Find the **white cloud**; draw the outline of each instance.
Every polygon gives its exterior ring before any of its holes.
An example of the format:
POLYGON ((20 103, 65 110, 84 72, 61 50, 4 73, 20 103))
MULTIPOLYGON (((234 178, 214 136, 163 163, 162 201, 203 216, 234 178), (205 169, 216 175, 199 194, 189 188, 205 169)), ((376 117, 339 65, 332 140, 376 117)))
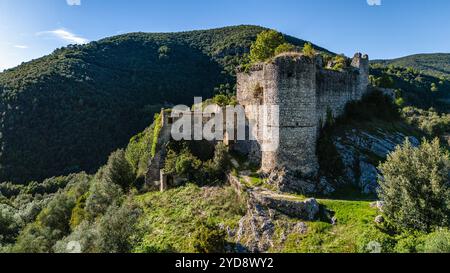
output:
POLYGON ((381 6, 382 3, 380 2, 383 0, 367 0, 367 4, 371 6, 381 6))
POLYGON ((38 36, 41 36, 48 35, 56 37, 66 42, 74 44, 85 44, 89 42, 89 40, 85 38, 76 35, 64 29, 56 29, 58 30, 46 31, 37 33, 38 36))
POLYGON ((71 6, 80 6, 81 4, 81 0, 66 0, 67 4, 71 6))
POLYGON ((24 45, 14 45, 15 48, 22 49, 28 49, 28 46, 24 45))

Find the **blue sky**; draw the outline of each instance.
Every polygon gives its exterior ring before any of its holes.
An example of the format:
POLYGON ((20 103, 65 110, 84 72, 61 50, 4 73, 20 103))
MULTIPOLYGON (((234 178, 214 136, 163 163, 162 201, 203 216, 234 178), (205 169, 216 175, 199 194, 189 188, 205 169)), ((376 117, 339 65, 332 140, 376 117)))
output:
POLYGON ((241 24, 252 24, 266 26, 297 37, 308 40, 335 52, 350 55, 357 51, 369 54, 372 59, 398 57, 416 53, 443 52, 450 52, 450 1, 445 0, 250 0, 0 0, 0 70, 18 65, 22 62, 50 53, 56 48, 72 43, 82 43, 113 35, 134 31, 163 32, 202 29, 241 24), (371 2, 382 5, 368 5, 371 2))

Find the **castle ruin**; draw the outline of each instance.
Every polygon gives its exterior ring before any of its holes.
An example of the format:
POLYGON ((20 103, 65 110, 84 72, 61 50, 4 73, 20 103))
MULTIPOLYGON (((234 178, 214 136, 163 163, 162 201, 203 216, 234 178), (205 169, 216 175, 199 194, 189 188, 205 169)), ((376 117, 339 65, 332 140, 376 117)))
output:
MULTIPOLYGON (((321 129, 326 123, 327 115, 332 114, 334 118, 341 116, 344 112, 347 102, 360 100, 368 91, 369 79, 369 56, 357 53, 351 61, 350 67, 342 71, 338 71, 324 68, 322 56, 318 55, 312 58, 296 53, 287 53, 276 57, 271 61, 253 66, 249 71, 242 71, 237 74, 237 101, 245 107, 247 119, 258 123, 257 114, 248 106, 261 104, 268 105, 279 105, 279 148, 275 151, 265 152, 260 149, 263 141, 259 134, 260 130, 256 129, 256 141, 240 141, 233 145, 235 149, 249 156, 251 161, 261 165, 262 172, 269 173, 274 170, 284 168, 301 174, 302 177, 316 177, 319 169, 318 158, 316 152, 317 143, 321 129)), ((257 127, 272 126, 274 124, 257 124, 257 127)))

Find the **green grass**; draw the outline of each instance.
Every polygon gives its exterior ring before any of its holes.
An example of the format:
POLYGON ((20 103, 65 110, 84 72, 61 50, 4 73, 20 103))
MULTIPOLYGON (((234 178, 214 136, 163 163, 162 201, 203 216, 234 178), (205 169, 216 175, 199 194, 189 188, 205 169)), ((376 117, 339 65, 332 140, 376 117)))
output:
POLYGON ((273 252, 296 253, 354 253, 359 251, 360 247, 360 242, 366 231, 375 229, 374 219, 377 215, 377 211, 370 207, 370 202, 366 201, 356 201, 328 200, 322 199, 318 202, 326 208, 335 212, 338 223, 334 226, 329 223, 321 221, 311 222, 306 222, 309 231, 305 234, 288 234, 286 241, 282 244, 277 246, 272 250, 273 252))
POLYGON ((137 197, 138 202, 143 207, 144 211, 143 215, 139 221, 139 225, 142 230, 141 242, 137 244, 134 251, 140 253, 144 252, 165 251, 187 253, 194 252, 193 243, 193 235, 201 222, 206 222, 218 225, 222 224, 231 228, 235 228, 245 213, 245 208, 244 203, 231 187, 223 187, 201 188, 192 184, 186 186, 161 193, 160 192, 148 193, 137 197))

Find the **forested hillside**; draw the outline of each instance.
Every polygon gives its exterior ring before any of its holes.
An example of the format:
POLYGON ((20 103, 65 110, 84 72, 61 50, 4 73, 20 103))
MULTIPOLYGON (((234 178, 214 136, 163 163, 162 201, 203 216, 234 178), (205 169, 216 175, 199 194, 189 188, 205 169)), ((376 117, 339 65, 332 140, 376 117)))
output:
POLYGON ((376 63, 384 65, 390 65, 406 67, 411 67, 418 70, 423 71, 425 74, 437 77, 445 76, 446 77, 450 76, 450 54, 446 53, 438 53, 434 54, 418 54, 390 60, 375 60, 371 63, 376 63))
MULTIPOLYGON (((248 51, 252 42, 264 28, 253 26, 238 26, 217 29, 175 33, 133 33, 109 38, 83 45, 61 48, 49 55, 0 73, 0 146, 0 181, 11 181, 19 183, 82 171, 91 172, 97 170, 111 152, 127 143, 131 136, 144 129, 153 119, 153 114, 164 106, 182 103, 191 105, 194 96, 211 97, 214 92, 232 92, 235 83, 234 70, 248 51)), ((294 45, 302 46, 305 42, 292 37, 285 38, 294 45)))

